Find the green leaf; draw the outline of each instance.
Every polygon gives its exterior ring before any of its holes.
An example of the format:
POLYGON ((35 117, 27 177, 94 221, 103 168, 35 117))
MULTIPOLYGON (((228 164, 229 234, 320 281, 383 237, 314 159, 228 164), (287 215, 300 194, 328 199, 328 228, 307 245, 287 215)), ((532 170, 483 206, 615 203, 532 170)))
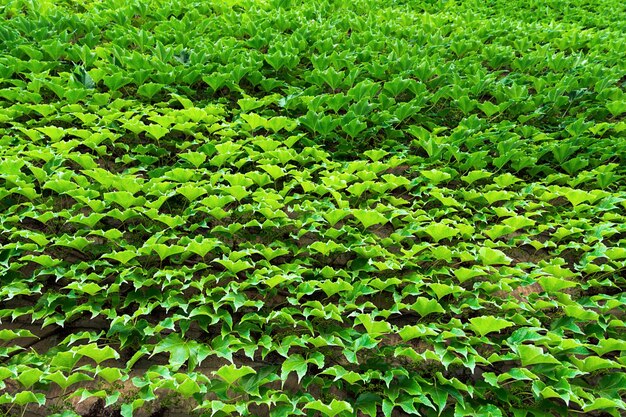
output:
POLYGON ((439 246, 434 246, 430 247, 430 251, 435 258, 436 259, 440 260, 444 260, 448 263, 451 263, 452 261, 453 252, 445 245, 441 245, 439 246))
POLYGON ((361 132, 367 128, 367 123, 366 123, 356 118, 349 122, 341 124, 342 130, 347 133, 350 137, 354 138, 358 136, 361 132))
POLYGON ((275 180, 282 177, 286 174, 284 170, 284 169, 279 166, 275 165, 261 165, 260 168, 261 168, 265 171, 275 180))
POLYGON ((433 223, 423 229, 423 230, 435 240, 436 243, 443 239, 448 239, 459 234, 459 230, 453 227, 451 227, 446 224, 440 223, 433 223))
POLYGON ((103 80, 104 84, 111 90, 115 91, 132 81, 131 77, 125 77, 123 72, 119 71, 114 73, 111 75, 104 75, 103 80))
POLYGON ((429 327, 419 324, 417 325, 409 326, 405 326, 400 330, 399 334, 404 341, 406 341, 425 336, 435 336, 438 334, 436 331, 429 327))
POLYGON ((599 314, 591 310, 588 310, 577 304, 569 305, 562 308, 567 316, 575 318, 581 321, 597 321, 599 317, 599 314))
POLYGON ((613 101, 606 104, 606 108, 610 111, 613 116, 618 116, 621 114, 626 112, 626 100, 623 100, 619 101, 613 101))
POLYGON ((183 382, 178 384, 175 391, 186 397, 190 397, 195 394, 201 391, 201 389, 197 382, 193 380, 186 375, 185 374, 183 382))
POLYGON ((83 381, 89 381, 93 380, 93 378, 85 374, 78 372, 72 372, 66 377, 62 371, 59 370, 51 374, 46 375, 44 378, 51 381, 55 383, 64 390, 70 386, 83 381))
POLYGON ((384 399, 383 399, 381 408, 383 413, 385 417, 391 417, 395 404, 394 402, 386 398, 384 399))
POLYGON ((65 180, 61 179, 51 179, 44 184, 43 189, 50 189, 60 194, 66 193, 66 192, 77 189, 78 185, 70 181, 65 180))
POLYGON ((295 371, 298 377, 298 381, 299 383, 306 374, 308 367, 307 361, 299 354, 293 354, 288 357, 283 363, 281 369, 281 379, 284 383, 291 372, 295 371))
POLYGON ((588 347, 601 356, 609 352, 614 351, 626 351, 626 340, 617 339, 613 338, 608 338, 606 339, 600 339, 597 344, 597 346, 590 346, 588 347))
POLYGON ((5 341, 10 341, 19 338, 39 338, 28 330, 23 329, 13 330, 6 329, 2 329, 0 332, 0 340, 5 341))
POLYGON ((340 365, 336 365, 326 369, 320 373, 324 374, 331 375, 335 377, 335 381, 342 379, 352 385, 356 384, 358 382, 363 381, 363 378, 357 373, 353 371, 348 371, 340 365))
POLYGON ((128 209, 132 206, 139 206, 143 205, 146 201, 145 197, 136 197, 129 192, 125 191, 115 191, 117 192, 104 193, 103 197, 105 201, 118 204, 125 209, 128 209))
POLYGON ((37 382, 39 382, 41 377, 44 373, 44 372, 36 368, 30 368, 26 370, 21 370, 18 375, 17 380, 27 389, 37 382))
POLYGON ((19 406, 23 406, 30 403, 36 403, 42 406, 46 403, 46 398, 44 394, 40 393, 34 393, 30 391, 22 391, 14 396, 13 402, 19 406))
POLYGON ((184 252, 185 249, 182 246, 176 245, 169 246, 164 244, 153 244, 149 246, 150 250, 158 254, 160 260, 162 261, 171 256, 184 252))
POLYGON ((92 359, 98 364, 106 360, 111 359, 119 359, 120 357, 119 353, 109 346, 106 346, 102 348, 98 347, 96 343, 92 343, 90 344, 84 345, 79 349, 77 351, 78 354, 88 357, 92 359))
POLYGON ((355 403, 355 408, 365 414, 371 417, 376 417, 377 413, 377 406, 381 403, 382 399, 379 395, 369 392, 364 392, 360 394, 355 403))
POLYGON ((231 364, 229 365, 223 366, 217 371, 214 374, 218 376, 226 382, 230 386, 243 377, 252 374, 256 374, 256 371, 252 368, 248 366, 242 366, 238 368, 235 364, 231 364))
POLYGON ((551 293, 557 293, 567 288, 577 287, 579 284, 575 282, 551 276, 544 276, 536 280, 546 292, 551 293))
POLYGON ((125 265, 126 264, 131 260, 138 256, 138 255, 137 251, 127 250, 124 251, 116 252, 108 254, 103 255, 103 257, 113 259, 125 265))
POLYGON ((152 355, 165 352, 170 354, 170 365, 173 370, 177 370, 187 362, 189 371, 191 371, 207 357, 212 353, 211 349, 204 345, 192 340, 187 341, 183 339, 177 333, 172 333, 156 345, 153 351, 152 355))
POLYGON ((201 257, 203 257, 209 252, 215 249, 220 247, 221 245, 216 239, 212 239, 208 238, 203 240, 199 235, 195 239, 188 243, 188 244, 185 248, 185 250, 196 254, 201 257))
POLYGON ((37 128, 37 131, 38 130, 45 134, 50 138, 52 142, 57 142, 63 138, 67 132, 63 129, 55 126, 47 126, 45 127, 37 128))
POLYGON ((341 292, 349 292, 353 290, 353 286, 347 282, 341 279, 336 280, 327 280, 320 282, 317 286, 323 290, 328 298, 335 294, 341 292))
POLYGON ((242 111, 242 112, 247 113, 257 108, 264 106, 266 104, 261 100, 257 100, 256 98, 247 96, 242 99, 237 100, 237 102, 240 107, 242 111))
POLYGON ((303 407, 306 409, 311 409, 316 410, 320 412, 324 415, 329 417, 333 417, 340 414, 345 413, 353 413, 353 408, 348 402, 335 399, 334 398, 328 406, 319 400, 313 401, 308 403, 303 407))
POLYGON ((74 392, 70 394, 70 398, 79 397, 80 395, 79 403, 82 402, 91 397, 96 398, 106 398, 108 393, 104 390, 89 390, 85 388, 77 388, 74 392))
MULTIPOLYGON (((17 158, 12 158, 4 157, 2 161, 0 161, 0 171, 4 175, 18 176, 18 177, 22 174, 21 171, 22 168, 25 164, 24 160, 17 158)), ((34 168, 29 166, 29 170, 34 168)))
POLYGON ((493 190, 482 194, 483 197, 487 200, 488 204, 492 205, 493 204, 498 201, 509 200, 513 198, 513 194, 509 192, 505 191, 497 190, 493 190))
POLYGON ((248 124, 253 131, 257 129, 258 127, 262 127, 264 128, 268 125, 268 121, 267 119, 262 117, 255 113, 251 113, 247 114, 242 114, 241 116, 248 124))
POLYGON ((91 243, 89 240, 81 236, 77 237, 73 237, 65 235, 58 239, 54 244, 56 246, 60 246, 69 247, 77 250, 83 252, 86 247, 91 243))
POLYGON ((160 91, 164 86, 164 84, 152 83, 147 83, 140 86, 137 91, 139 95, 146 97, 150 99, 160 91))
POLYGON ((588 192, 582 190, 574 189, 566 189, 565 197, 574 207, 578 205, 588 201, 592 198, 588 192))
POLYGON ((437 283, 428 284, 429 288, 434 292, 438 300, 440 300, 444 297, 450 294, 463 292, 464 290, 462 287, 445 284, 437 283))
POLYGON ((513 216, 503 220, 504 224, 509 226, 513 229, 516 230, 527 227, 535 225, 537 222, 524 216, 513 216))
POLYGON ((191 185, 184 185, 177 188, 176 192, 182 195, 186 198, 191 202, 195 201, 201 196, 207 193, 207 190, 204 188, 191 185))
POLYGON ((124 375, 122 371, 118 368, 109 367, 101 368, 97 367, 96 375, 104 379, 109 383, 113 383, 113 382, 122 380, 124 375))
POLYGON ((493 116, 494 115, 499 112, 500 112, 500 107, 488 101, 476 104, 478 108, 482 111, 489 117, 493 116))
POLYGON ((213 261, 219 263, 223 266, 230 272, 233 274, 236 274, 244 270, 249 269, 253 267, 253 265, 246 261, 238 260, 235 262, 229 259, 221 259, 213 261))
POLYGON ((281 116, 273 117, 266 122, 265 127, 269 129, 275 133, 283 129, 289 132, 293 130, 297 127, 298 123, 296 120, 291 119, 281 116))
POLYGON ((602 410, 619 408, 624 409, 624 403, 616 400, 606 398, 602 397, 597 397, 591 403, 584 406, 583 409, 584 412, 589 412, 598 410, 602 410))
MULTIPOLYGON (((215 415, 217 412, 219 416, 223 415, 225 416, 232 415, 237 412, 237 407, 233 404, 225 404, 224 402, 217 400, 211 400, 208 407, 211 411, 211 415, 215 415)), ((125 417, 127 416, 122 416, 125 417)))
POLYGON ((198 171, 193 169, 183 168, 176 168, 169 170, 163 174, 165 178, 169 179, 176 182, 183 183, 187 183, 196 175, 198 171))
POLYGON ((454 274, 461 284, 462 283, 472 278, 485 275, 487 273, 478 266, 473 266, 472 268, 468 268, 462 267, 454 270, 454 274))
MULTIPOLYGON (((437 407, 438 415, 440 415, 446 406, 449 395, 449 392, 446 390, 435 386, 430 388, 427 392, 430 396, 437 407)), ((488 373, 484 373, 484 375, 488 373)))
POLYGON ((542 348, 537 346, 527 345, 518 345, 517 348, 519 355, 521 361, 523 366, 527 366, 539 364, 562 364, 551 355, 544 352, 542 348))
POLYGON ((71 370, 80 359, 80 355, 76 355, 75 352, 69 351, 67 352, 62 352, 56 353, 51 362, 50 363, 51 368, 59 368, 67 371, 71 370))
POLYGON ((326 256, 333 252, 339 251, 339 250, 343 251, 346 249, 344 245, 338 244, 332 240, 327 241, 317 241, 308 246, 308 248, 312 249, 326 256))
POLYGON ((327 212, 322 213, 322 216, 327 220, 331 227, 334 226, 345 217, 349 214, 350 214, 350 211, 346 209, 334 209, 327 212))
POLYGON ((486 178, 492 177, 492 173, 482 170, 473 170, 475 171, 471 171, 466 175, 462 177, 460 179, 469 184, 471 184, 476 181, 486 178))
POLYGON ((388 155, 388 152, 382 149, 371 149, 364 152, 362 153, 366 156, 373 161, 376 162, 378 161, 387 155, 388 155))
POLYGON ((500 330, 516 325, 513 322, 503 319, 491 316, 483 316, 479 317, 476 317, 469 320, 471 324, 470 328, 476 333, 482 337, 492 332, 499 332, 500 330))
POLYGON ((484 266, 493 265, 506 265, 510 264, 512 260, 508 257, 500 250, 486 247, 481 247, 478 252, 479 259, 484 266))
POLYGON ((613 361, 593 356, 591 356, 584 359, 578 359, 573 356, 571 360, 573 364, 577 366, 580 371, 588 373, 603 369, 607 369, 622 368, 619 364, 613 361))
POLYGON ((151 136, 158 141, 171 131, 170 130, 170 129, 164 126, 157 124, 144 125, 143 130, 146 132, 151 136))
POLYGON ((372 338, 376 338, 384 334, 387 334, 391 332, 391 328, 390 324, 384 321, 376 321, 372 319, 370 315, 366 314, 360 314, 357 318, 360 322, 365 328, 367 332, 372 338))
POLYGON ((180 154, 180 157, 186 160, 196 167, 197 168, 205 162, 208 156, 204 153, 198 152, 190 152, 192 151, 183 154, 180 154))
POLYGON ((423 297, 418 297, 414 304, 411 307, 411 309, 417 312, 423 317, 433 313, 444 313, 445 311, 441 305, 434 299, 430 299, 423 297))
POLYGON ((65 288, 71 289, 79 292, 88 294, 92 296, 101 291, 103 288, 97 284, 92 282, 85 283, 83 282, 76 282, 76 281, 67 285, 65 288))
POLYGON ((373 210, 353 210, 352 213, 361 223, 365 228, 369 228, 371 226, 375 225, 384 224, 388 222, 387 218, 377 211, 373 210))
POLYGON ((613 247, 606 249, 604 252, 604 256, 605 256, 609 259, 614 261, 616 260, 625 259, 626 257, 626 248, 618 247, 613 247))
POLYGON ((515 229, 510 226, 506 225, 495 225, 489 229, 484 231, 484 232, 489 238, 493 240, 497 239, 502 236, 509 234, 515 231, 515 229))
POLYGON ((141 407, 145 403, 144 399, 140 398, 136 399, 131 403, 122 404, 121 406, 120 413, 122 417, 132 417, 135 410, 141 407))
POLYGON ((105 407, 108 407, 118 402, 119 396, 120 398, 121 392, 119 391, 117 391, 112 394, 107 396, 106 395, 105 403, 105 407))
POLYGON ((451 178, 451 174, 448 173, 444 171, 434 169, 426 171, 422 171, 421 174, 425 177, 431 182, 435 185, 448 180, 451 178))
POLYGON ((233 197, 238 201, 240 201, 244 198, 251 194, 250 193, 244 186, 239 185, 235 185, 235 186, 224 187, 223 190, 227 193, 233 197))

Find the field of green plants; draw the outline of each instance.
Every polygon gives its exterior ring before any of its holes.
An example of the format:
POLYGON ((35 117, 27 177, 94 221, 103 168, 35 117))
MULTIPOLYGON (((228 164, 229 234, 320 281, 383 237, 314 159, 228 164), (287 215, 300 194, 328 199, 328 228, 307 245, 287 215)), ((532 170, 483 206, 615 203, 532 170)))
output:
POLYGON ((404 416, 481 417, 622 416, 626 410, 626 3, 618 0, 353 0, 90 0, 2 0, 0 7, 0 416, 142 416, 399 417, 404 416))

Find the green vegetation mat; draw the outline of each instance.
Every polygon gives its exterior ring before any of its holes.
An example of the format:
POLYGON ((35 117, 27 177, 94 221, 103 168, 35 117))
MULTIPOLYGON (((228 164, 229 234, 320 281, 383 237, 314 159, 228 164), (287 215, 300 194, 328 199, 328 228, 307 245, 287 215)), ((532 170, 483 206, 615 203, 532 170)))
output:
POLYGON ((369 0, 249 1, 13 0, 0 4, 0 412, 10 416, 326 416, 621 416, 626 411, 626 91, 626 2, 615 0, 397 1, 369 0))

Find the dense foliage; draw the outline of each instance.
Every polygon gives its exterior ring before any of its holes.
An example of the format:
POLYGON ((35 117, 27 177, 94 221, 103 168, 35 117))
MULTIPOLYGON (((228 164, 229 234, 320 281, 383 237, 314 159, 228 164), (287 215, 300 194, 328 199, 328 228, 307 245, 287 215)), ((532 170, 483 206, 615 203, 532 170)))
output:
POLYGON ((210 416, 489 416, 620 415, 626 408, 626 292, 626 93, 626 3, 617 0, 395 1, 271 0, 267 1, 11 0, 0 6, 0 387, 0 406, 9 415, 95 415, 132 415, 181 411, 210 416))

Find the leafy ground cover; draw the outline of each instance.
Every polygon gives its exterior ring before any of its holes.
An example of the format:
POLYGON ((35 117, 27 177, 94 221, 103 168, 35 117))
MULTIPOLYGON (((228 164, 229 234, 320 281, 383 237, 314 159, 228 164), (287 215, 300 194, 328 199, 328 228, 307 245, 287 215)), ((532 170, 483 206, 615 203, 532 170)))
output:
POLYGON ((0 7, 0 402, 6 415, 106 416, 121 415, 291 416, 492 416, 619 415, 625 411, 626 189, 625 3, 613 0, 525 1, 199 1, 13 1, 0 7))

